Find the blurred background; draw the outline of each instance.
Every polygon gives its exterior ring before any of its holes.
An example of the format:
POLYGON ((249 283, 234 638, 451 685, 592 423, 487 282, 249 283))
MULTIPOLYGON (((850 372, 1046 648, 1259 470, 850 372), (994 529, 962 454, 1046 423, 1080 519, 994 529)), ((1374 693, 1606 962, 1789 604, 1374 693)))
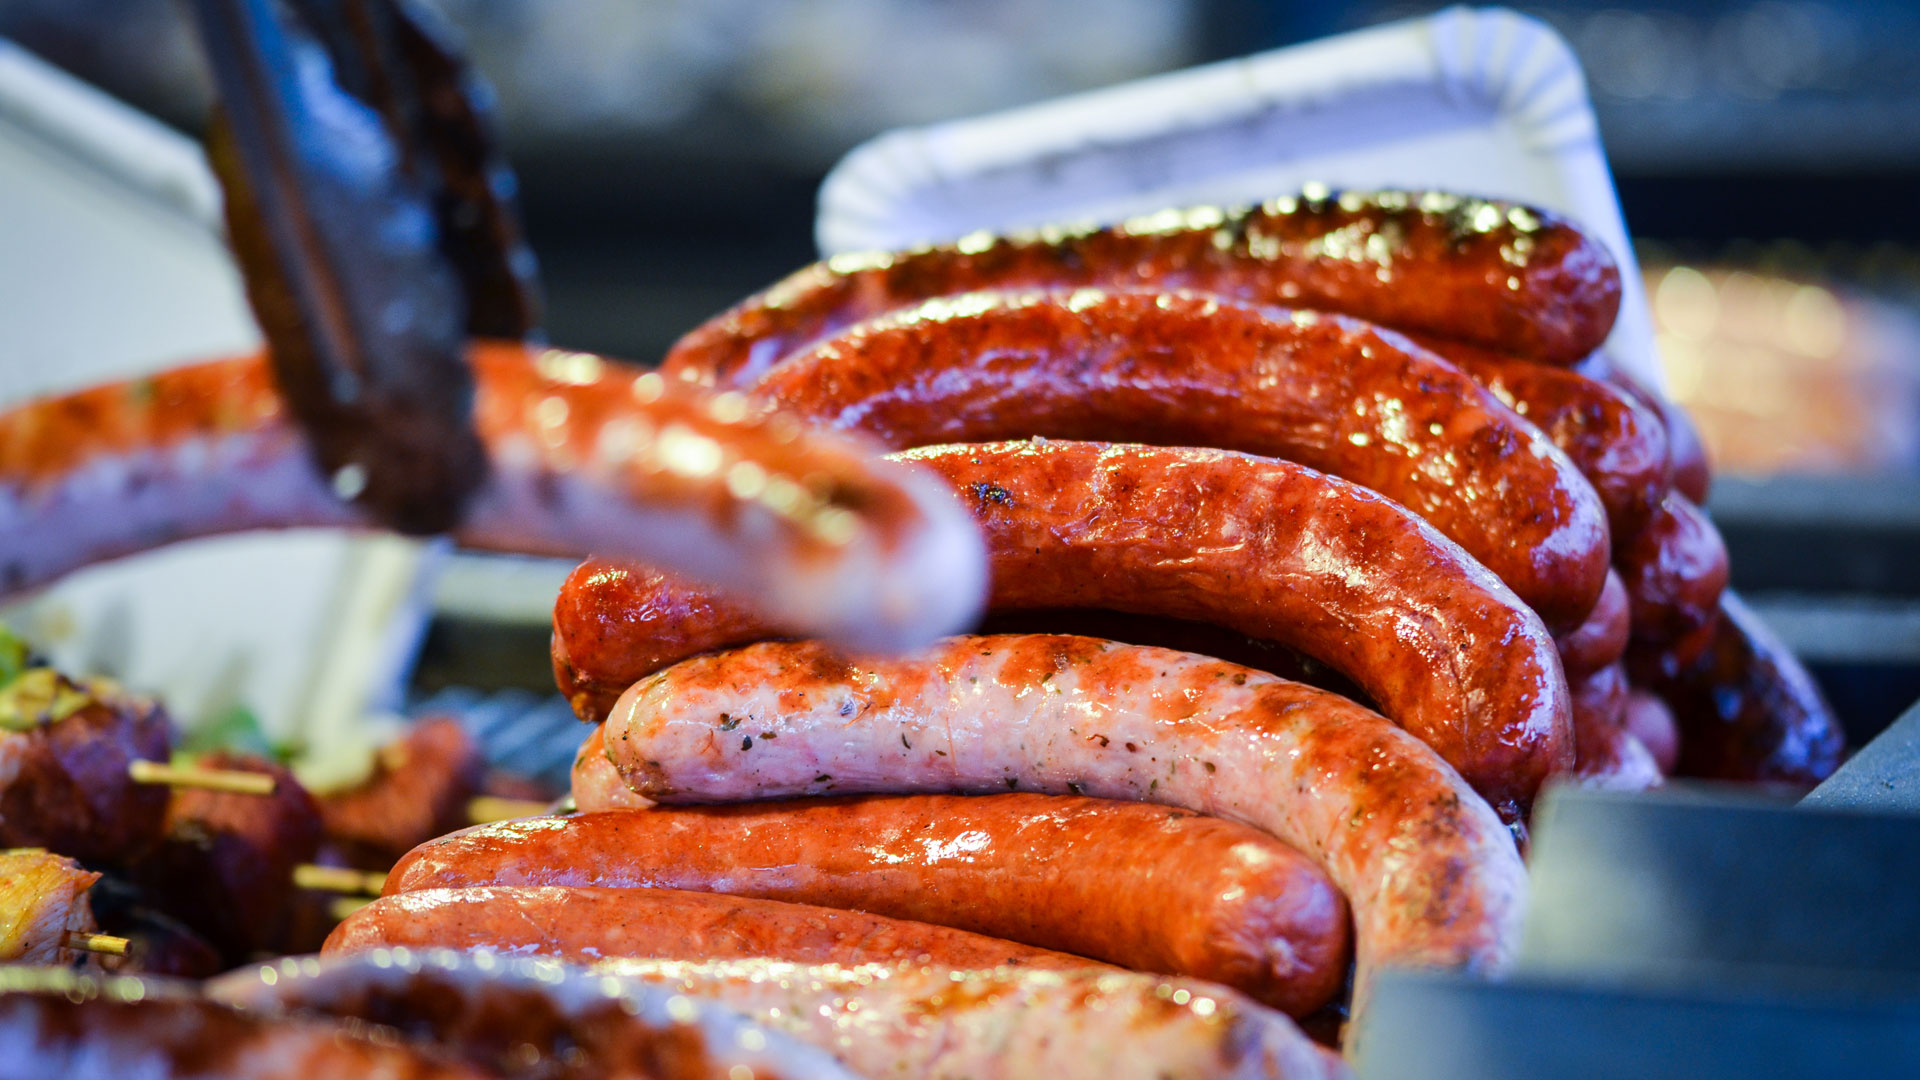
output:
MULTIPOLYGON (((1817 669, 1843 712, 1875 728, 1920 694, 1920 162, 1920 8, 1907 0, 1672 0, 1515 6, 1557 28, 1580 56, 1647 281, 1671 390, 1698 418, 1722 476, 1712 509, 1729 539, 1736 581, 1817 669)), ((477 65, 491 81, 549 294, 551 339, 648 363, 698 321, 813 258, 814 195, 825 170, 857 143, 891 127, 962 117, 1425 13, 1440 5, 1286 3, 1270 0, 431 0, 462 30, 477 65)), ((177 0, 0 0, 0 34, 184 132, 200 130, 209 91, 177 0)), ((521 639, 463 635, 461 618, 442 614, 416 678, 425 689, 456 681, 549 687, 537 626, 521 639)))
MULTIPOLYGON (((492 82, 552 299, 553 339, 647 361, 698 320, 810 259, 814 192, 825 171, 852 146, 885 129, 980 113, 1433 11, 1438 4, 1314 4, 1261 0, 431 0, 462 29, 477 65, 492 82)), ((1920 269, 1920 6, 1903 0, 1704 0, 1689 3, 1515 5, 1563 33, 1583 61, 1630 227, 1644 240, 1642 260, 1744 269, 1836 285, 1912 305, 1920 269)), ((209 94, 176 0, 0 0, 0 34, 184 130, 198 131, 209 94)), ((1728 342, 1757 360, 1755 341, 1782 346, 1767 358, 1768 386, 1748 386, 1729 410, 1758 405, 1803 360, 1858 362, 1851 332, 1879 315, 1804 299, 1794 334, 1752 327, 1754 341, 1728 342)), ((1680 278, 1660 304, 1688 382, 1700 377, 1698 343, 1737 333, 1702 314, 1711 292, 1749 282, 1680 278)), ((1760 447, 1736 426, 1725 436, 1766 465, 1914 458, 1910 419, 1905 440, 1833 448, 1760 447)))

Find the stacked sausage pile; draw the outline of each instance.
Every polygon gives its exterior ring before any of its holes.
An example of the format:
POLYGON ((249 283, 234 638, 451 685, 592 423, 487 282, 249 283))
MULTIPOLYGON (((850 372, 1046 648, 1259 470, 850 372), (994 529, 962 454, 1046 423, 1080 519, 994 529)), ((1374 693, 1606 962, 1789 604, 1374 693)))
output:
MULTIPOLYGON (((583 719, 604 722, 581 751, 573 788, 582 815, 483 828, 423 846, 394 870, 385 897, 340 927, 328 947, 494 946, 587 960, 627 956, 629 972, 698 960, 687 986, 732 985, 773 961, 1084 969, 1090 961, 1209 980, 1308 1018, 1338 995, 1352 948, 1354 1009, 1381 965, 1501 968, 1515 946, 1526 878, 1513 837, 1549 776, 1628 788, 1659 784, 1662 771, 1807 781, 1834 766, 1839 734, 1802 672, 1726 593, 1726 552, 1699 507, 1707 473, 1683 418, 1595 355, 1619 304, 1619 275, 1607 252, 1565 221, 1519 206, 1430 193, 1382 192, 1160 214, 1107 229, 964 239, 952 246, 830 260, 804 270, 690 333, 667 358, 666 375, 739 393, 719 402, 876 437, 945 481, 985 530, 992 564, 991 610, 1001 629, 1092 629, 1098 637, 1026 632, 955 638, 907 660, 866 661, 798 640, 720 597, 631 564, 591 559, 570 577, 555 612, 555 674, 583 719), (647 809, 650 805, 822 796, 813 803, 647 809)), ((768 476, 743 467, 724 477, 734 496, 770 497, 768 476)))

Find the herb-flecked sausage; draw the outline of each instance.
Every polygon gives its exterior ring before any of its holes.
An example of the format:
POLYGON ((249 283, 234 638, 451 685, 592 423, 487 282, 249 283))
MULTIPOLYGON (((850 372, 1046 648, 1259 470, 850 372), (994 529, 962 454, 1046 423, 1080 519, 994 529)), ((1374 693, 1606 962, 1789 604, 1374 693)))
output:
POLYGON ((810 966, 763 960, 733 961, 608 961, 595 966, 596 971, 651 983, 724 1004, 761 1023, 831 1051, 862 1076, 965 1078, 988 1080, 1346 1080, 1352 1075, 1336 1054, 1312 1043, 1288 1020, 1226 989, 1195 981, 1102 970, 1054 971, 1014 968, 966 972, 916 965, 810 966))
MULTIPOLYGON (((787 419, 749 417, 743 398, 690 393, 684 386, 589 355, 477 340, 468 352, 477 382, 473 423, 488 456, 488 475, 469 503, 455 539, 470 548, 572 556, 620 550, 730 589, 764 610, 860 648, 901 648, 959 629, 976 615, 983 587, 979 542, 949 498, 906 469, 873 460, 871 443, 844 434, 809 432, 787 419)), ((369 521, 347 498, 358 490, 353 475, 323 477, 312 464, 312 446, 289 416, 262 355, 205 363, 20 405, 0 413, 0 596, 39 586, 79 567, 194 537, 265 528, 367 526, 369 521)))
MULTIPOLYGON (((1520 817, 1545 776, 1572 765, 1567 690, 1554 643, 1538 619, 1493 576, 1424 521, 1372 492, 1290 463, 1220 450, 1041 441, 936 447, 894 455, 932 470, 968 501, 986 532, 992 560, 992 608, 1107 608, 1211 622, 1284 643, 1352 678, 1393 719, 1430 744, 1505 815, 1520 817)), ((777 635, 714 600, 676 590, 641 570, 590 562, 569 578, 556 607, 554 647, 562 688, 592 719, 635 679, 693 653, 777 635)))
POLYGON ((1394 965, 1497 971, 1511 959, 1524 906, 1525 874, 1513 839, 1490 808, 1427 746, 1377 715, 1333 694, 1205 657, 1062 634, 954 638, 912 659, 851 663, 816 642, 768 643, 688 660, 634 685, 607 722, 605 744, 613 764, 640 795, 664 802, 712 802, 834 793, 980 793, 1017 790, 1143 801, 1176 806, 1262 828, 1317 861, 1348 898, 1355 919, 1356 1007, 1363 1006, 1373 970, 1394 965))

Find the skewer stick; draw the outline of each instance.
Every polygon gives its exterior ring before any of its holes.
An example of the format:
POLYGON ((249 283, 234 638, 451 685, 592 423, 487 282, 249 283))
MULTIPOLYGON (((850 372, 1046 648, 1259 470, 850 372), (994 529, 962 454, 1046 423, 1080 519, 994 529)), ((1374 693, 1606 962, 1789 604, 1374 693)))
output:
POLYGON ((550 812, 550 803, 483 795, 471 799, 467 805, 467 815, 470 822, 480 824, 544 815, 550 812))
POLYGON ((103 934, 68 931, 63 934, 62 942, 64 947, 73 950, 122 957, 128 954, 130 943, 128 938, 103 934))
POLYGON ((128 775, 135 783, 197 788, 239 794, 262 796, 272 795, 276 788, 276 779, 270 774, 246 771, 172 765, 165 763, 137 759, 128 763, 128 775))
POLYGON ((372 896, 378 896, 383 888, 387 877, 385 873, 364 871, 348 868, 301 864, 294 868, 293 881, 297 887, 310 890, 372 896))

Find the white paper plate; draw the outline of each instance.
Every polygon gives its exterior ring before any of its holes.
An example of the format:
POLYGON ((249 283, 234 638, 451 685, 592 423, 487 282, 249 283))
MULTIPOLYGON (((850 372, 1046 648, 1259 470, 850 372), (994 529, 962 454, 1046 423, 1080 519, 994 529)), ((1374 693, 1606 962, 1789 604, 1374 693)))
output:
POLYGON ((1539 21, 1502 9, 1451 8, 1438 14, 972 119, 886 133, 853 150, 828 176, 821 190, 815 236, 824 255, 946 241, 978 229, 1005 230, 1051 223, 1110 222, 1172 206, 1255 202, 1320 182, 1334 188, 1431 187, 1526 202, 1568 215, 1609 246, 1621 264, 1625 296, 1607 351, 1636 376, 1660 384, 1646 301, 1578 62, 1563 39, 1539 21))

